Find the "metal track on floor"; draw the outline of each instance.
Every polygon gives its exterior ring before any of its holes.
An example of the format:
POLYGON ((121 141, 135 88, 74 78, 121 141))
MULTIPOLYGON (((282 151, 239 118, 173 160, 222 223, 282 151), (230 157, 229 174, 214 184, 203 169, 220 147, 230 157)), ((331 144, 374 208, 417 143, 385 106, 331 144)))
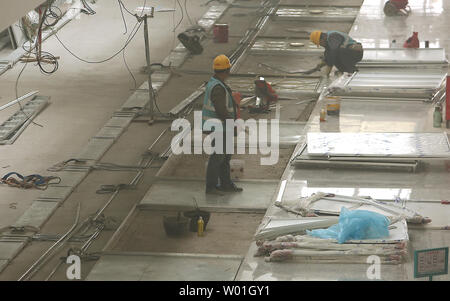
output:
POLYGON ((50 97, 42 96, 35 96, 30 100, 19 110, 4 122, 0 126, 0 144, 12 144, 26 128, 39 113, 49 104, 50 97))

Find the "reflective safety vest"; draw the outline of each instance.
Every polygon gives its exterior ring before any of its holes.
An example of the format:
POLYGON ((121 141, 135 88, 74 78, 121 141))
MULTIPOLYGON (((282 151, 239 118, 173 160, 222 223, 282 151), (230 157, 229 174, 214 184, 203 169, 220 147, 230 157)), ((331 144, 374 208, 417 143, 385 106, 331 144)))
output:
POLYGON ((328 36, 333 33, 337 33, 344 37, 345 39, 343 43, 340 47, 342 48, 346 48, 350 45, 356 44, 358 43, 347 34, 342 32, 336 31, 328 31, 327 34, 327 38, 328 40, 328 36))
MULTIPOLYGON (((225 89, 227 102, 226 103, 227 110, 234 120, 236 117, 234 106, 234 101, 231 94, 223 83, 219 80, 212 76, 207 84, 204 97, 202 113, 202 128, 207 120, 212 119, 220 119, 215 111, 214 105, 210 98, 213 88, 217 85, 221 85, 225 89)), ((225 127, 225 125, 220 120, 220 126, 225 127)), ((216 120, 212 120, 213 124, 219 121, 216 120)), ((221 129, 216 127, 216 131, 221 129)))

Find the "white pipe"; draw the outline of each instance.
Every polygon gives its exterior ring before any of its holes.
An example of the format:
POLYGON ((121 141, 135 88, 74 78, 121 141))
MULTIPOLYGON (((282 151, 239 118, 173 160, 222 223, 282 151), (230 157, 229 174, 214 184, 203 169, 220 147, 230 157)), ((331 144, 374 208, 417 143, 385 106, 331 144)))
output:
POLYGON ((10 102, 0 107, 0 111, 9 107, 25 99, 38 93, 40 91, 32 91, 34 92, 29 92, 29 93, 18 98, 17 99, 10 102))
POLYGON ((283 180, 281 183, 280 189, 276 199, 275 203, 281 203, 284 192, 287 182, 287 180, 283 180))

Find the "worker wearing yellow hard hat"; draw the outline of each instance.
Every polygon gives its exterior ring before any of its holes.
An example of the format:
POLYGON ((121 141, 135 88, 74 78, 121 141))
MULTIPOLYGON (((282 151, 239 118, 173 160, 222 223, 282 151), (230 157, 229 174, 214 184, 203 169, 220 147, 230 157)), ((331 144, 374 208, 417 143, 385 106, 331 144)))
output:
POLYGON ((353 39, 347 34, 342 32, 336 31, 320 32, 322 31, 313 31, 310 35, 310 41, 317 45, 325 48, 323 59, 315 68, 311 69, 311 73, 320 70, 323 66, 327 65, 327 74, 329 74, 334 65, 340 72, 347 72, 352 73, 357 71, 356 64, 363 59, 363 49, 362 45, 353 39))
POLYGON ((236 186, 231 179, 230 166, 231 154, 227 154, 227 144, 233 142, 228 140, 233 137, 235 133, 227 136, 226 119, 236 120, 238 107, 233 98, 231 88, 224 82, 230 75, 231 64, 229 58, 224 55, 219 55, 214 59, 213 64, 214 75, 211 77, 206 86, 204 97, 202 113, 202 119, 203 131, 206 135, 214 132, 214 136, 212 146, 215 147, 217 143, 222 144, 221 151, 214 151, 209 158, 206 175, 206 194, 222 195, 227 192, 241 192, 243 189, 236 186), (221 134, 223 138, 215 138, 221 134), (223 139, 219 143, 215 139, 223 139))
POLYGON ((214 71, 218 71, 219 73, 230 69, 231 68, 231 64, 229 59, 227 56, 223 55, 218 55, 213 61, 213 69, 214 71))

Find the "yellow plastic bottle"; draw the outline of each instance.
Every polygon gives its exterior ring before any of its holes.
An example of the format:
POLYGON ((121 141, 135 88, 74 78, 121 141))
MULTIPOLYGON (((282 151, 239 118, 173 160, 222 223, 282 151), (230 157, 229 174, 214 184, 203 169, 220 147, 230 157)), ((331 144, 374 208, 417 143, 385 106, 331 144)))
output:
POLYGON ((204 222, 202 217, 200 216, 197 222, 198 226, 198 236, 203 236, 204 232, 204 222))
POLYGON ((325 117, 327 113, 326 112, 326 108, 322 108, 320 112, 320 122, 324 122, 326 121, 326 117, 325 117))

